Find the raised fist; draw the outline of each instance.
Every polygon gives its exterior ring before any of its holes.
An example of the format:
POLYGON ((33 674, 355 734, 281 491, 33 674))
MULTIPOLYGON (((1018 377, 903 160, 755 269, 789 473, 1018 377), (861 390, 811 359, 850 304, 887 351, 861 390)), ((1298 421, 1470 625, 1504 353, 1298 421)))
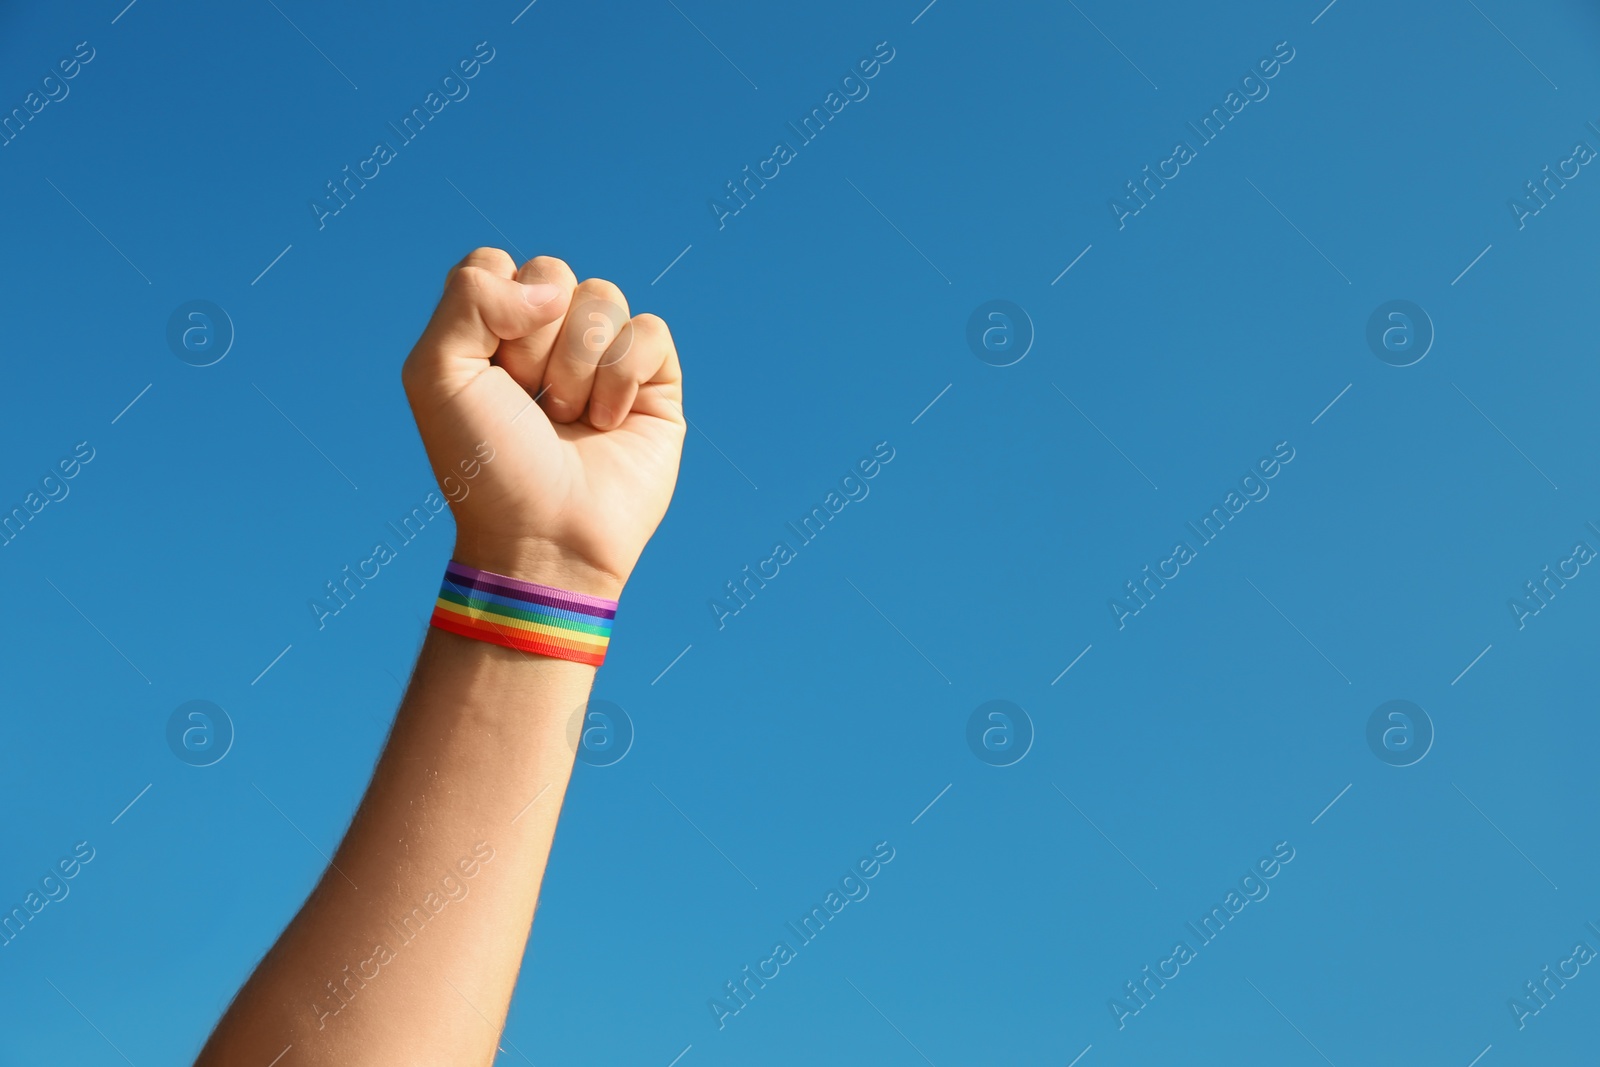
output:
POLYGON ((539 256, 520 268, 501 249, 479 248, 450 271, 440 303, 401 370, 404 387, 435 474, 446 488, 459 529, 454 558, 468 566, 598 596, 616 598, 671 499, 686 427, 678 356, 665 322, 654 314, 631 316, 619 287, 598 278, 579 282, 565 261, 539 256))

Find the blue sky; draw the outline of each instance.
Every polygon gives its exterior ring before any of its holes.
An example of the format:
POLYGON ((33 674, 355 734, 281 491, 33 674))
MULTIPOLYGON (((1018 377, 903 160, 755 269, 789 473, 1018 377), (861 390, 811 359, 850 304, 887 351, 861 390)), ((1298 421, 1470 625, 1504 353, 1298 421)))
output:
POLYGON ((1591 1043, 1600 985, 1587 966, 1520 1023, 1509 1001, 1600 935, 1592 701, 1600 585, 1574 546, 1600 547, 1590 315, 1600 197, 1578 143, 1600 150, 1595 12, 1582 4, 1137 4, 824 3, 764 10, 712 0, 673 2, 209 7, 120 0, 0 14, 0 111, 23 108, 0 152, 7 231, 0 298, 9 341, 0 500, 31 515, 0 551, 15 610, 0 656, 6 691, 0 903, 14 908, 81 845, 93 854, 0 954, 0 1062, 173 1063, 192 1056, 236 987, 302 901, 349 820, 382 742, 452 541, 442 514, 321 630, 307 602, 436 489, 409 419, 397 373, 451 263, 477 244, 561 257, 670 321, 684 361, 691 431, 674 506, 629 585, 596 695, 625 710, 635 735, 624 759, 575 774, 501 1060, 543 1063, 1014 1063, 1535 1064, 1573 1062, 1591 1043), (894 860, 722 1028, 708 1004, 883 842, 894 860), (894 458, 721 629, 711 603, 878 448, 894 458), (1291 859, 1136 1015, 1110 1005, 1280 845, 1291 859), (969 749, 969 718, 995 699, 1024 709, 1033 746, 1007 767, 969 749), (1433 746, 1409 767, 1368 746, 1368 719, 1394 699, 1424 710, 1433 746), (968 347, 969 318, 996 299, 1024 309, 1032 347, 1009 367, 968 347), (173 711, 198 699, 224 709, 232 744, 206 767, 168 747, 173 711), (1401 299, 1426 315, 1428 354, 1403 368, 1368 346, 1369 318, 1401 299), (197 300, 221 309, 233 342, 216 362, 174 354, 168 323, 197 300), (1111 605, 1182 542, 1193 551, 1133 615, 1111 605), (392 150, 336 214, 311 206, 382 143, 392 150), (1132 214, 1124 186, 1173 158, 1180 139, 1193 155, 1132 214), (731 215, 726 184, 766 165, 767 182, 731 215), (1208 544, 1189 528, 1217 507, 1232 517, 1208 544), (1230 117, 1208 144, 1189 127, 1220 107, 1230 117), (837 110, 809 143, 788 125, 837 110), (408 141, 393 128, 420 106, 430 118, 408 141))

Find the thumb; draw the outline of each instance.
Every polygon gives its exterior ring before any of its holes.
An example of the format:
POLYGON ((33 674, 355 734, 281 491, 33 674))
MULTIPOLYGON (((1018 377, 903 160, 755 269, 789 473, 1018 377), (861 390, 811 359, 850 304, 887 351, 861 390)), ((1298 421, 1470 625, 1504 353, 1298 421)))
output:
POLYGON ((560 319, 565 314, 571 295, 561 286, 543 282, 525 283, 516 280, 516 267, 510 256, 498 249, 482 249, 471 254, 449 273, 439 305, 407 361, 407 371, 445 387, 462 385, 485 370, 503 341, 523 338, 560 319))

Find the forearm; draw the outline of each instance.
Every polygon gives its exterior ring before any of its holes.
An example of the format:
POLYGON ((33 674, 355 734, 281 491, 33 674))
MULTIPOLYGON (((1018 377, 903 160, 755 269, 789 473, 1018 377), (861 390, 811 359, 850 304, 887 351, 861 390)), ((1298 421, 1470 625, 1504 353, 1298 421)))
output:
POLYGON ((618 595, 669 503, 686 430, 678 356, 664 322, 652 315, 631 316, 620 289, 598 278, 579 282, 565 262, 540 256, 519 268, 501 249, 477 249, 449 272, 442 298, 400 375, 426 449, 458 523, 455 559, 393 730, 347 835, 310 898, 231 1005, 197 1062, 202 1065, 490 1064, 494 1059, 533 916, 595 669, 606 654, 618 595))
POLYGON ((199 1063, 234 1063, 247 1050, 254 1059, 293 1044, 292 1064, 406 1063, 486 1064, 492 1061, 527 937, 573 758, 567 726, 588 695, 595 668, 461 637, 433 628, 428 637, 370 788, 330 868, 303 909, 230 1008, 199 1063))

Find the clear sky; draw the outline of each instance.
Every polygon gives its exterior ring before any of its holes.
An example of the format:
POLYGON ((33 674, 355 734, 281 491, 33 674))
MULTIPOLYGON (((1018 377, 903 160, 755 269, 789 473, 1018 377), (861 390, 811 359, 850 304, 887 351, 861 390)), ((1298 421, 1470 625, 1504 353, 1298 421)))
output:
POLYGON ((0 1063, 184 1063, 318 876, 360 799, 452 545, 448 513, 404 541, 391 527, 436 492, 397 375, 452 263, 478 244, 560 256, 670 321, 683 357, 691 431, 675 503, 627 589, 596 694, 632 747, 586 752, 570 793, 500 1061, 544 1064, 1339 1064, 1540 1065, 1579 1062, 1600 1016, 1600 857, 1596 857, 1600 471, 1595 435, 1600 16, 1578 0, 1188 4, 642 0, 336 5, 101 0, 0 13, 0 315, 6 338, 0 477, 6 590, 0 907, 24 909, 0 951, 0 1063), (321 628, 311 602, 381 541, 395 556, 321 628), (875 872, 808 943, 791 928, 877 850, 875 872), (817 507, 829 518, 808 542, 793 527, 817 507))

